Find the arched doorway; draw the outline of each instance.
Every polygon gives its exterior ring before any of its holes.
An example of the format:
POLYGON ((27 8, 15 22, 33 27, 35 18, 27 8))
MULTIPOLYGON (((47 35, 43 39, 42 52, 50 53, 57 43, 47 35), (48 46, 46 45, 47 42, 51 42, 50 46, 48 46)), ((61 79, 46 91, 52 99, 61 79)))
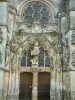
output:
POLYGON ((50 73, 46 72, 42 72, 38 73, 38 100, 50 100, 50 73))
POLYGON ((19 100, 32 100, 32 73, 26 72, 22 73, 20 75, 20 89, 19 100))

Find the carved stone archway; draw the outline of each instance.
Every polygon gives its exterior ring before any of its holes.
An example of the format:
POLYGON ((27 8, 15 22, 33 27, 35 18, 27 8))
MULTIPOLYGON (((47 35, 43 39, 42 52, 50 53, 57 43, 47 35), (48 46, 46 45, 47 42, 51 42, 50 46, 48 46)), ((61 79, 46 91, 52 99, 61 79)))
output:
POLYGON ((7 84, 9 84, 5 86, 7 87, 7 86, 9 87, 7 91, 8 91, 8 97, 10 98, 12 97, 13 99, 16 98, 16 100, 18 100, 19 96, 19 90, 20 74, 21 72, 25 72, 29 70, 30 69, 20 69, 20 59, 22 55, 22 53, 24 50, 28 50, 27 49, 30 45, 35 43, 37 40, 39 44, 46 49, 50 57, 51 66, 50 69, 46 69, 44 70, 51 73, 51 88, 50 92, 51 96, 50 98, 55 100, 56 96, 56 87, 57 87, 59 83, 60 86, 58 87, 60 88, 58 92, 58 94, 60 94, 61 84, 62 84, 61 81, 63 79, 59 78, 61 79, 58 79, 61 73, 60 66, 61 65, 60 58, 60 54, 57 62, 57 60, 56 60, 59 53, 59 49, 60 51, 58 44, 59 46, 59 37, 57 33, 50 33, 46 35, 45 34, 41 34, 37 35, 38 34, 32 34, 24 36, 23 35, 17 36, 15 38, 13 37, 11 41, 8 41, 7 49, 6 54, 7 54, 6 57, 6 67, 9 72, 8 76, 5 77, 6 80, 6 78, 8 79, 6 83, 7 84), (49 37, 52 39, 47 38, 49 37), (53 39, 53 41, 50 40, 53 39), (10 56, 9 54, 10 52, 10 56), (13 97, 14 94, 14 98, 13 97), (57 82, 58 80, 58 83, 57 82))

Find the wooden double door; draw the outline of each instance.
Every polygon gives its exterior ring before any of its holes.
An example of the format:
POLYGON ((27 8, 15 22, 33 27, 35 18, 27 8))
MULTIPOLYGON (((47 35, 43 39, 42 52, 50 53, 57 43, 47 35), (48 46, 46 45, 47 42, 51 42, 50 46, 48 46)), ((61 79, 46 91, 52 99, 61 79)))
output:
MULTIPOLYGON (((37 94, 36 97, 37 95, 37 100, 50 100, 50 73, 44 72, 40 73, 38 73, 38 77, 37 88, 37 94)), ((33 81, 32 83, 33 79, 33 74, 31 73, 26 73, 28 72, 24 73, 21 73, 20 76, 20 89, 19 100, 32 100, 32 95, 33 87, 32 89, 33 85, 33 81)))

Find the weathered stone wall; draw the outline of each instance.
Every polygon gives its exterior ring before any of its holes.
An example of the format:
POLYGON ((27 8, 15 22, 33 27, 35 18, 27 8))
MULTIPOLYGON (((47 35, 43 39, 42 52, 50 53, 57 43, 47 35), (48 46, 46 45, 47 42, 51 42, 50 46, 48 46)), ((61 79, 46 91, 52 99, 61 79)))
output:
POLYGON ((7 32, 7 21, 8 15, 7 2, 0 2, 0 99, 3 100, 3 92, 4 94, 3 87, 3 83, 4 85, 3 81, 4 77, 5 63, 5 50, 6 46, 7 32))

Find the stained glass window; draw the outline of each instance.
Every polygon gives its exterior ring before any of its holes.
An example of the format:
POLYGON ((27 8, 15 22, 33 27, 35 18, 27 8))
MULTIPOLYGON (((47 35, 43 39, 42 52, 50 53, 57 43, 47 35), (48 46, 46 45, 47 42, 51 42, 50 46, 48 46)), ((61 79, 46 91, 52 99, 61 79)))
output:
POLYGON ((38 59, 39 66, 44 66, 44 49, 42 48, 40 48, 39 61, 38 59))

